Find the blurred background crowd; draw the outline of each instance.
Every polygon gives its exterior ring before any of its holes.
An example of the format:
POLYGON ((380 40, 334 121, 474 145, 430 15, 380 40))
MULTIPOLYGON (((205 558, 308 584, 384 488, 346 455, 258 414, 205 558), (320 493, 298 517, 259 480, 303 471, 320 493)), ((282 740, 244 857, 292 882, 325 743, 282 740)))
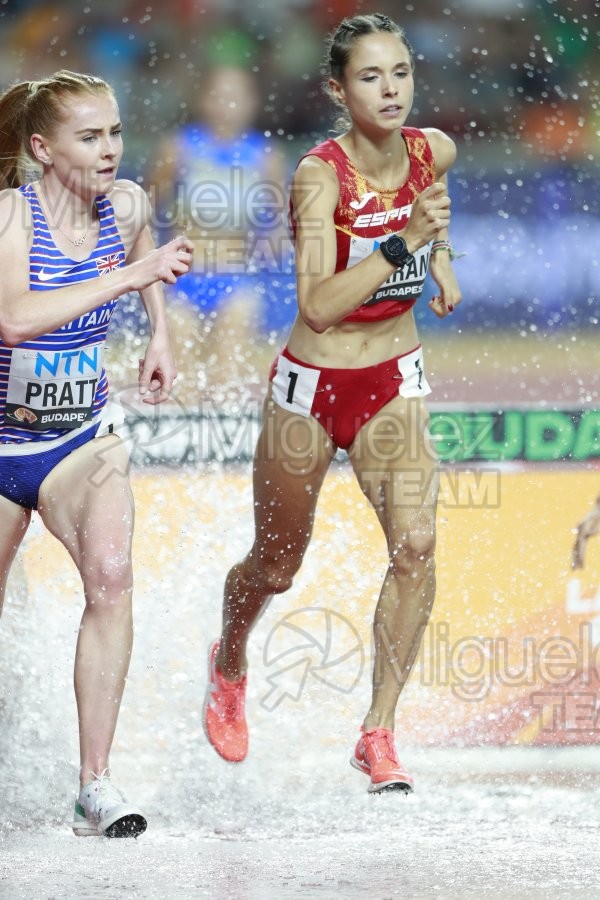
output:
MULTIPOLYGON (((541 338, 568 328, 586 332, 597 327, 600 280, 600 196, 598 170, 600 142, 600 19, 596 0, 417 0, 401 4, 385 0, 182 0, 153 5, 151 0, 98 0, 46 3, 29 0, 0 0, 0 86, 43 76, 63 67, 104 76, 115 87, 124 126, 125 154, 120 174, 141 182, 153 197, 157 238, 185 229, 197 242, 195 272, 180 281, 173 302, 180 357, 196 370, 195 390, 213 380, 262 379, 261 346, 271 352, 295 315, 294 276, 286 225, 287 191, 294 166, 304 151, 330 134, 335 114, 322 90, 324 38, 343 16, 381 11, 404 24, 416 58, 416 100, 408 124, 439 127, 456 139, 459 157, 450 181, 453 209, 452 239, 457 250, 467 254, 456 265, 465 299, 451 323, 437 321, 423 301, 416 309, 420 328, 441 340, 441 330, 479 337, 500 332, 541 338), (204 364, 198 375, 198 347, 204 364)), ((136 331, 135 307, 124 305, 121 322, 136 331)))

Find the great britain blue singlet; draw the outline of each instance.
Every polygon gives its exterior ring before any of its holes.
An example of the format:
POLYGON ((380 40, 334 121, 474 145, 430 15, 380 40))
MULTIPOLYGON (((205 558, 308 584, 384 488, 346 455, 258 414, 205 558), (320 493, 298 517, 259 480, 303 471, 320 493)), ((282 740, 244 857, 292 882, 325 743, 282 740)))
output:
POLYGON ((278 233, 273 221, 279 188, 273 183, 270 165, 271 141, 255 129, 223 141, 204 124, 192 123, 182 127, 175 135, 178 202, 184 221, 191 232, 197 231, 218 243, 221 233, 238 236, 237 249, 223 268, 212 269, 211 259, 196 258, 200 271, 192 271, 173 288, 167 287, 167 291, 185 299, 203 314, 218 312, 224 303, 239 293, 260 297, 261 313, 257 324, 262 333, 289 328, 296 314, 296 288, 291 247, 278 233), (243 240, 243 251, 238 243, 243 240))
MULTIPOLYGON (((103 363, 103 349, 107 331, 117 299, 104 304, 52 332, 10 348, 0 340, 0 456, 45 451, 58 446, 96 425, 107 402, 108 383, 103 363)), ((40 292, 82 283, 125 265, 125 250, 115 222, 113 206, 105 195, 97 197, 95 202, 100 224, 98 241, 92 253, 82 261, 76 261, 64 255, 53 241, 33 184, 18 188, 30 204, 33 218, 33 240, 29 255, 31 291, 40 292)))

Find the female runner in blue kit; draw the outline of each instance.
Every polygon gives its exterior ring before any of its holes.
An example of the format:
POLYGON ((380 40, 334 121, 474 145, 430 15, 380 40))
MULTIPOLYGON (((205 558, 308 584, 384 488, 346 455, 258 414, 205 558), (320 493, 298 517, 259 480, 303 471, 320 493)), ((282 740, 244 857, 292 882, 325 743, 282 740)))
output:
POLYGON ((9 570, 35 508, 49 531, 67 547, 81 575, 86 602, 77 644, 74 675, 80 737, 80 789, 72 826, 75 834, 117 837, 140 834, 146 827, 146 819, 136 805, 129 803, 110 780, 109 756, 130 658, 132 642, 132 591, 131 546, 134 514, 126 451, 117 433, 119 418, 107 403, 108 387, 102 354, 107 328, 119 295, 139 290, 150 322, 151 336, 139 373, 140 392, 150 404, 166 399, 176 374, 171 351, 161 282, 173 283, 191 267, 191 244, 181 237, 156 250, 149 229, 149 203, 143 191, 130 181, 114 181, 122 154, 121 124, 115 96, 104 80, 63 70, 43 80, 16 84, 0 97, 0 313, 0 611, 9 570), (39 180, 29 181, 20 172, 33 166, 42 171, 39 180))
POLYGON ((438 489, 437 462, 426 437, 427 415, 423 399, 429 392, 412 308, 421 293, 429 263, 440 293, 429 305, 442 318, 462 299, 451 265, 451 249, 446 235, 451 213, 445 175, 455 158, 454 142, 437 130, 405 127, 413 99, 413 57, 402 29, 383 15, 359 15, 342 22, 329 43, 329 92, 351 119, 342 135, 319 144, 301 159, 293 178, 291 204, 295 238, 299 314, 284 348, 274 363, 254 465, 255 541, 247 557, 230 571, 225 584, 222 636, 211 647, 204 724, 210 742, 225 759, 238 762, 247 755, 248 734, 244 710, 246 682, 246 646, 250 630, 271 596, 289 589, 309 543, 320 487, 338 446, 346 449, 360 486, 376 511, 387 541, 389 561, 374 619, 374 669, 371 701, 350 763, 370 777, 368 791, 411 790, 414 782, 397 756, 394 742, 395 708, 411 669, 434 601, 435 508, 438 489))

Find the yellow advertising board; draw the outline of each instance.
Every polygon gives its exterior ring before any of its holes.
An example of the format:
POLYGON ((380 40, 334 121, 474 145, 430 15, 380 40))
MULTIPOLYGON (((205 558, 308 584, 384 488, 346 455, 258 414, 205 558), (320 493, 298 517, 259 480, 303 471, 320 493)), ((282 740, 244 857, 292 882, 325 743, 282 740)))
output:
MULTIPOLYGON (((399 706, 404 741, 414 744, 575 744, 600 742, 600 688, 597 661, 600 650, 600 538, 589 541, 585 568, 575 577, 570 567, 574 525, 587 513, 600 489, 600 468, 544 468, 528 465, 518 468, 444 469, 438 513, 437 596, 433 617, 425 632, 417 663, 399 706)), ((138 509, 134 553, 137 597, 150 596, 170 577, 185 591, 198 593, 197 621, 190 621, 190 654, 204 654, 206 603, 220 607, 221 580, 240 554, 230 549, 232 535, 241 529, 251 538, 252 503, 248 468, 226 467, 210 472, 188 467, 171 471, 137 470, 132 478, 138 509), (194 584, 194 565, 181 564, 204 557, 215 559, 216 585, 194 584)), ((370 669, 371 621, 386 562, 384 541, 376 519, 346 465, 335 465, 323 487, 310 553, 312 558, 289 595, 277 599, 277 615, 289 621, 295 610, 329 607, 333 630, 344 615, 364 650, 366 680, 370 669)), ((47 595, 53 583, 63 599, 80 595, 79 581, 71 562, 52 537, 39 528, 24 545, 24 567, 31 596, 47 595)))

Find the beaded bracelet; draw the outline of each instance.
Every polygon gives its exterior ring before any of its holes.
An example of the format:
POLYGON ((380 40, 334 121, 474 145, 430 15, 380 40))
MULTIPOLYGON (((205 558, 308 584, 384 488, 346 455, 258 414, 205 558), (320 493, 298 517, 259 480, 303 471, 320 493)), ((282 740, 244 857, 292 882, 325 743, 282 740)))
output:
POLYGON ((452 244, 447 240, 439 240, 433 242, 431 250, 432 254, 440 250, 448 250, 450 262, 467 255, 464 253, 456 253, 453 248, 452 244))

